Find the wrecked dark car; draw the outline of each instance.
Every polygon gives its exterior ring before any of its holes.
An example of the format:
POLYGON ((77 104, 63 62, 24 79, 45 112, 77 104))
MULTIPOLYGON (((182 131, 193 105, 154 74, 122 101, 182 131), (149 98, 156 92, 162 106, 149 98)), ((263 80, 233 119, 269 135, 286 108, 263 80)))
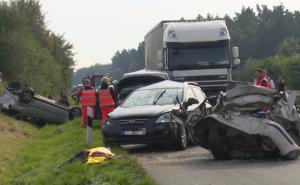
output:
POLYGON ((137 89, 145 86, 169 79, 169 77, 167 73, 159 71, 140 70, 133 72, 124 74, 122 79, 119 82, 117 86, 118 98, 120 103, 132 92, 137 89))
POLYGON ((212 114, 203 117, 195 115, 189 118, 188 127, 190 131, 193 142, 206 149, 210 150, 215 159, 220 160, 224 160, 232 158, 248 159, 265 158, 271 158, 294 159, 298 157, 300 149, 299 147, 300 141, 300 118, 295 106, 296 94, 292 93, 289 94, 277 92, 273 89, 248 85, 238 85, 225 93, 221 93, 216 104, 212 109, 212 114), (261 112, 266 105, 270 111, 261 112))
POLYGON ((69 109, 66 105, 63 104, 36 94, 32 88, 28 87, 22 87, 17 83, 13 83, 8 86, 3 96, 0 97, 0 110, 17 118, 24 119, 29 119, 42 126, 45 123, 56 123, 58 124, 66 122, 76 114, 78 114, 74 108, 69 109))
POLYGON ((183 83, 166 80, 158 83, 143 87, 133 92, 119 107, 109 114, 109 117, 107 121, 103 126, 103 134, 104 140, 107 145, 120 144, 173 144, 179 149, 183 151, 186 147, 189 139, 186 127, 185 118, 178 118, 174 115, 170 115, 172 111, 182 109, 186 111, 194 111, 205 98, 205 95, 200 88, 193 83, 183 83))

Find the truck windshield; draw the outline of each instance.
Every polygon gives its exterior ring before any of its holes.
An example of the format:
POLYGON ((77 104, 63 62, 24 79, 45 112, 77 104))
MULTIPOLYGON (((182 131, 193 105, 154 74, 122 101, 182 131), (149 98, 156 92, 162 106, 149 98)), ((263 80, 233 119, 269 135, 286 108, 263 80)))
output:
POLYGON ((179 47, 169 47, 168 50, 168 61, 169 69, 174 70, 190 69, 194 69, 222 67, 229 67, 230 65, 229 58, 230 58, 229 54, 229 50, 228 46, 220 46, 206 47, 202 46, 200 47, 189 47, 185 48, 179 47))

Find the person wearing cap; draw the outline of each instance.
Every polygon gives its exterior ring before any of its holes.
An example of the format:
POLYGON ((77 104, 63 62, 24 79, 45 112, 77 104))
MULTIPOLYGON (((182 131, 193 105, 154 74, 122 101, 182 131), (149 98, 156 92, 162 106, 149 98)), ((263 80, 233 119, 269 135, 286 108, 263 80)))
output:
POLYGON ((101 80, 102 83, 99 92, 99 104, 101 112, 101 124, 103 124, 105 123, 107 119, 107 115, 114 110, 115 101, 114 100, 114 90, 113 86, 112 86, 109 78, 107 77, 103 77, 101 80))
POLYGON ((78 96, 80 97, 81 106, 81 110, 82 118, 81 125, 82 127, 86 127, 88 123, 87 112, 87 108, 90 107, 93 109, 95 116, 96 106, 96 92, 91 85, 90 80, 88 79, 84 79, 83 81, 83 85, 84 85, 83 89, 78 92, 78 96))

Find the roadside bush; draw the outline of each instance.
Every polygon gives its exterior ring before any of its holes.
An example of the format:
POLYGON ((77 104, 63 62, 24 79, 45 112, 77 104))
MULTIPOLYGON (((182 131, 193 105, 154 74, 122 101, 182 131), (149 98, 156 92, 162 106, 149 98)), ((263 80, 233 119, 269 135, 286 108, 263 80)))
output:
POLYGON ((277 81, 279 76, 283 77, 284 80, 288 89, 295 90, 299 90, 300 88, 300 56, 285 57, 281 56, 275 56, 273 57, 269 57, 259 60, 251 60, 251 59, 245 62, 245 64, 233 70, 233 79, 236 80, 252 83, 254 81, 255 75, 255 70, 258 68, 263 68, 267 70, 269 76, 273 79, 276 84, 277 81))

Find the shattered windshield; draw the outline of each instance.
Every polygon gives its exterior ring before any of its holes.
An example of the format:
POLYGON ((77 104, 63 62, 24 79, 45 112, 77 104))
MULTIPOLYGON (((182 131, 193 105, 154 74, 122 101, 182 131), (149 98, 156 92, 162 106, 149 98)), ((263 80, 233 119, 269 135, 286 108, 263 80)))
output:
POLYGON ((132 93, 126 100, 122 105, 122 107, 144 106, 147 105, 165 105, 174 104, 176 98, 178 95, 180 102, 182 99, 182 91, 184 90, 177 88, 173 88, 175 89, 154 89, 138 90, 132 93))

